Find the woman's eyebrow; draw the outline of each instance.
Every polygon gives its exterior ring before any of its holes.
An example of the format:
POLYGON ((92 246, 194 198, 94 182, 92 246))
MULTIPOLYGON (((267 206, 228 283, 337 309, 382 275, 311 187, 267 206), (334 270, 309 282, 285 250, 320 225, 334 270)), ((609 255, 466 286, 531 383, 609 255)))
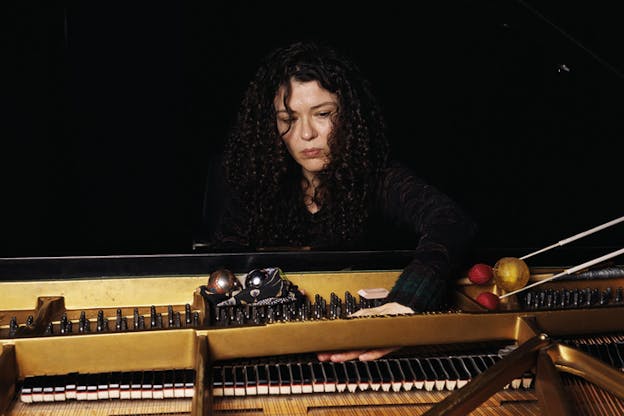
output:
POLYGON ((336 105, 338 104, 334 101, 328 101, 312 106, 311 109, 317 109, 324 106, 329 105, 336 105))
MULTIPOLYGON (((327 101, 315 105, 309 108, 312 110, 315 110, 322 107, 329 105, 337 106, 337 103, 334 101, 327 101)), ((277 113, 288 113, 288 112, 285 108, 281 108, 276 110, 277 113)), ((297 111, 291 109, 291 113, 297 114, 297 111)))

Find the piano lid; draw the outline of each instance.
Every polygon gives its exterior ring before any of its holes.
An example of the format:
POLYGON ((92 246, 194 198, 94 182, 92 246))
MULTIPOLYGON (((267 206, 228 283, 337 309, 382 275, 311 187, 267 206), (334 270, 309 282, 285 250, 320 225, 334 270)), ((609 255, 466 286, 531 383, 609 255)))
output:
POLYGON ((413 257, 413 250, 396 250, 392 251, 288 251, 229 253, 170 254, 150 255, 87 256, 0 258, 0 281, 48 279, 66 279, 96 277, 153 276, 157 275, 166 276, 197 274, 209 274, 217 268, 225 267, 236 273, 245 273, 255 268, 280 267, 286 272, 305 271, 374 270, 384 270, 401 269, 406 266, 413 257))
MULTIPOLYGON (((413 259, 414 250, 304 251, 275 251, 179 254, 42 257, 0 258, 0 281, 11 281, 53 279, 75 279, 99 277, 118 277, 207 275, 218 268, 225 267, 237 273, 245 273, 255 268, 280 267, 286 272, 361 270, 401 270, 413 259)), ((593 247, 581 245, 558 247, 530 259, 529 267, 566 267, 573 266, 608 253, 608 249, 600 246, 593 247)), ((465 267, 478 263, 493 264, 502 257, 520 257, 530 252, 532 248, 504 247, 496 248, 479 248, 470 253, 465 267)), ((615 259, 617 264, 621 264, 621 259, 615 259)), ((459 270, 460 275, 466 270, 459 270)))

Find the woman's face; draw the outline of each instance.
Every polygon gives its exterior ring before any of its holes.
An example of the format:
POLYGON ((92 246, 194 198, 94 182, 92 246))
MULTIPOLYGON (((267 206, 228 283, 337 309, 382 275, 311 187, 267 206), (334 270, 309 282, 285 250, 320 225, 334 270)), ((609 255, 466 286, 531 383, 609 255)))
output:
POLYGON ((302 168, 303 175, 309 180, 313 179, 316 173, 322 170, 329 161, 330 156, 329 152, 328 139, 333 127, 333 120, 338 110, 338 99, 336 95, 322 88, 316 81, 300 82, 292 80, 291 85, 292 91, 287 103, 292 112, 292 116, 287 112, 283 102, 284 88, 279 89, 274 101, 277 115, 277 127, 290 154, 302 168))

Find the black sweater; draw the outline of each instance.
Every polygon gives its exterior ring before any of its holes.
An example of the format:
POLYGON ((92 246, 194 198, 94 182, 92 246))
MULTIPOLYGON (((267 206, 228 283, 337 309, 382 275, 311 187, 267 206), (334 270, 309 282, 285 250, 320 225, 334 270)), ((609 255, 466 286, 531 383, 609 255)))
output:
MULTIPOLYGON (((362 238, 347 247, 329 240, 323 230, 325 212, 321 210, 315 214, 309 213, 301 203, 300 207, 307 235, 305 245, 315 249, 414 249, 414 258, 404 269, 393 287, 387 300, 403 304, 417 311, 436 310, 446 307, 450 279, 462 266, 476 232, 476 225, 453 200, 415 175, 413 171, 401 163, 391 162, 385 170, 377 185, 368 222, 362 238)), ((241 231, 244 227, 243 212, 234 193, 227 188, 217 168, 210 180, 213 185, 212 202, 205 202, 204 222, 212 223, 206 237, 209 249, 216 251, 232 251, 249 250, 247 236, 241 231)), ((282 241, 275 241, 274 247, 282 245, 282 241)))

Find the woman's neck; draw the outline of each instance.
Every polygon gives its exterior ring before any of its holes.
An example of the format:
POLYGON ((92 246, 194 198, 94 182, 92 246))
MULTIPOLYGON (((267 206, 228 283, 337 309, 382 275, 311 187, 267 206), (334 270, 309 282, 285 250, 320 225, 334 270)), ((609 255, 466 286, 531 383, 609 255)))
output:
POLYGON ((317 213, 320 209, 319 205, 316 202, 316 190, 319 184, 319 179, 315 176, 304 175, 306 176, 302 179, 303 197, 303 201, 306 208, 309 212, 313 214, 317 213))

